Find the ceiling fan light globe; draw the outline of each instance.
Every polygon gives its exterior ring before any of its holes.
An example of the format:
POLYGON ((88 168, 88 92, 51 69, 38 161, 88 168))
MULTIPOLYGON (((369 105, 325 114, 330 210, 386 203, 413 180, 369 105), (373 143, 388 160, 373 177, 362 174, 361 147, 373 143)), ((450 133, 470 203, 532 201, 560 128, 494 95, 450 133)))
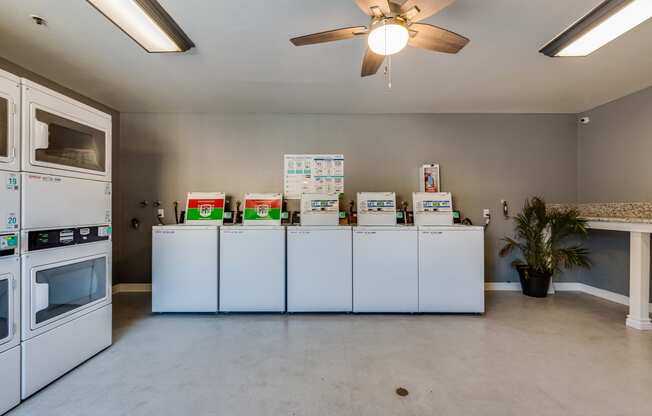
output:
POLYGON ((409 33, 407 29, 404 25, 396 23, 381 23, 371 30, 368 36, 368 43, 369 47, 375 54, 382 55, 392 55, 397 53, 404 49, 408 42, 409 38, 409 33))

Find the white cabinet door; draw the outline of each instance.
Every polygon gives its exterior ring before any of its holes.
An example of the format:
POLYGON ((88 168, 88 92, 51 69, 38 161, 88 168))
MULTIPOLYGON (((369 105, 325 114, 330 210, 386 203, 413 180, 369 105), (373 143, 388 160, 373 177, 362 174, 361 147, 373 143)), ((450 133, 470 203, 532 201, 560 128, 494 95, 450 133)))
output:
POLYGON ((419 312, 454 313, 484 313, 484 235, 482 230, 419 230, 419 312))
POLYGON ((352 312, 352 233, 350 227, 317 227, 289 227, 287 233, 287 280, 288 312, 352 312))
POLYGON ((409 313, 418 311, 418 269, 417 246, 417 229, 404 229, 397 227, 357 227, 353 233, 353 295, 354 301, 353 308, 354 312, 390 312, 409 313))
POLYGON ((225 227, 220 230, 220 267, 219 310, 223 312, 285 312, 285 229, 281 227, 266 228, 262 227, 235 227, 225 227))

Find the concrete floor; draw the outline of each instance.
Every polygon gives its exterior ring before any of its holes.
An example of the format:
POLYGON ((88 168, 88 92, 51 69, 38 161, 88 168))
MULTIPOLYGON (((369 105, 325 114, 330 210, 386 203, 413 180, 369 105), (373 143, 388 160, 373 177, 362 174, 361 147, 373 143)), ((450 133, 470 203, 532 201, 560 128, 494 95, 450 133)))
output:
POLYGON ((625 308, 587 295, 562 293, 543 300, 524 297, 517 293, 489 293, 485 317, 461 316, 229 315, 149 315, 149 295, 123 294, 114 296, 114 345, 26 401, 9 415, 112 415, 356 415, 520 415, 652 415, 652 335, 624 328, 625 308), (394 390, 404 386, 410 394, 400 398, 394 390))

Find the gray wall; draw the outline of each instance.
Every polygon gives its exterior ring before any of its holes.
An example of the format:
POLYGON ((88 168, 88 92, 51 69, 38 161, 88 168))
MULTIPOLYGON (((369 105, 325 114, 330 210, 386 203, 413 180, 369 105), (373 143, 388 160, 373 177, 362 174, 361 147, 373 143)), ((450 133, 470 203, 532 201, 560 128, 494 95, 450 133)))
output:
MULTIPOLYGON (((112 169, 113 179, 112 188, 113 192, 112 207, 114 222, 118 223, 118 219, 122 218, 121 209, 122 209, 120 184, 118 180, 120 166, 119 162, 120 146, 120 113, 112 108, 80 94, 73 90, 52 81, 45 77, 40 75, 0 57, 0 68, 17 76, 25 78, 40 84, 60 93, 66 95, 94 108, 112 115, 112 169)), ((119 263, 120 252, 121 244, 121 235, 119 230, 114 227, 113 240, 113 263, 115 268, 119 263)))
MULTIPOLYGON (((580 202, 652 202, 652 87, 583 113, 591 118, 590 124, 578 127, 578 197, 580 202)), ((587 284, 626 295, 629 293, 628 281, 629 267, 629 238, 627 233, 596 231, 591 233, 591 237, 588 243, 595 265, 591 271, 578 273, 577 280, 587 284)))
POLYGON ((509 260, 496 258, 498 238, 511 233, 512 224, 500 216, 500 199, 508 199, 515 213, 529 195, 543 195, 551 202, 576 201, 577 148, 575 115, 280 115, 152 114, 121 114, 121 181, 123 189, 123 219, 120 227, 124 237, 118 276, 121 282, 150 282, 151 225, 156 223, 155 209, 151 205, 143 209, 138 203, 143 200, 161 200, 166 210, 166 222, 173 222, 172 201, 179 200, 185 205, 185 192, 203 190, 225 191, 237 200, 246 192, 282 191, 283 154, 288 153, 343 153, 345 157, 345 200, 353 199, 357 191, 396 191, 401 198, 410 198, 417 187, 418 165, 435 161, 441 164, 443 189, 453 192, 456 206, 476 223, 481 223, 482 208, 492 208, 494 220, 487 232, 487 281, 514 281, 518 279, 509 266, 509 260), (129 226, 131 218, 139 218, 143 225, 136 231, 129 226))

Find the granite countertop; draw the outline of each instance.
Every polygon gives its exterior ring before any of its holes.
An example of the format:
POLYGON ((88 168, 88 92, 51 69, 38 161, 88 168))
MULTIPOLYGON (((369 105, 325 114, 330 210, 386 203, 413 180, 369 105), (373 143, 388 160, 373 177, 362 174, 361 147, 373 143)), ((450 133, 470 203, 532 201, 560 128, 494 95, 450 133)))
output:
POLYGON ((604 222, 618 222, 629 223, 652 224, 652 203, 646 202, 615 202, 613 203, 591 203, 569 204, 549 204, 548 207, 552 209, 559 209, 563 210, 570 209, 577 209, 580 213, 581 217, 589 221, 604 222))

